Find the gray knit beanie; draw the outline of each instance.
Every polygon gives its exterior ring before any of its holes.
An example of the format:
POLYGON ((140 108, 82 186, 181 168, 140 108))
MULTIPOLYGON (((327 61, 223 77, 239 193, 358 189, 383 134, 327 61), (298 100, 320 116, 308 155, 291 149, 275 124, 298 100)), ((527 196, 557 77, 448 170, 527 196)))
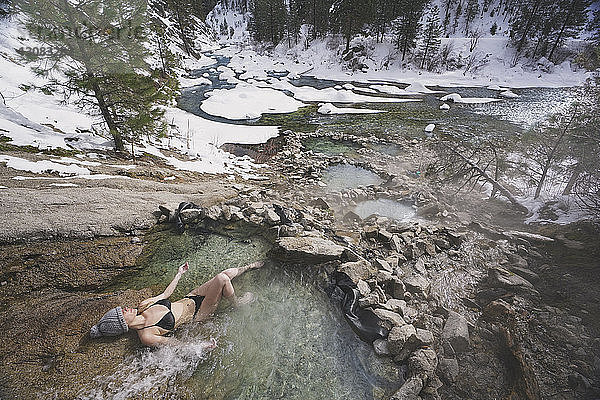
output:
POLYGON ((121 307, 120 306, 110 310, 100 319, 98 323, 91 328, 90 335, 93 338, 98 338, 102 336, 116 336, 127 332, 129 328, 125 321, 121 307))

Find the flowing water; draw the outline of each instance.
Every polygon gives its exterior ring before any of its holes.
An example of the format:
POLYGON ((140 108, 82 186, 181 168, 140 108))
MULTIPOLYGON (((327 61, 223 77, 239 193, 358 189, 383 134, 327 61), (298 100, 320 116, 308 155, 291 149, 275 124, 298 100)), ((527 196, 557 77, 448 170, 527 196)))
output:
POLYGON ((323 182, 327 185, 325 189, 329 192, 334 192, 346 189, 357 188, 361 186, 377 185, 382 183, 383 179, 373 172, 363 168, 348 164, 339 164, 328 167, 323 173, 323 182))
POLYGON ((371 215, 375 215, 387 217, 399 221, 408 221, 415 218, 417 212, 411 202, 401 202, 389 199, 378 199, 376 200, 369 200, 359 203, 353 211, 363 219, 367 218, 371 215))
MULTIPOLYGON (((189 324, 177 330, 174 335, 178 343, 155 350, 135 349, 113 372, 96 378, 93 387, 83 388, 78 397, 88 399, 130 399, 134 398, 207 399, 382 399, 390 396, 402 383, 401 372, 390 358, 377 358, 371 346, 359 340, 344 320, 338 305, 323 292, 310 271, 287 268, 269 261, 264 267, 239 276, 233 282, 237 294, 251 290, 258 298, 251 304, 234 309, 224 300, 211 321, 200 324, 189 324), (210 338, 216 339, 218 347, 211 351, 207 350, 206 341, 210 338)), ((186 233, 182 235, 160 234, 151 246, 151 254, 147 255, 147 265, 136 281, 137 285, 166 285, 172 277, 178 264, 189 259, 190 271, 184 275, 173 299, 186 293, 199 283, 227 267, 241 265, 265 257, 269 244, 253 232, 228 237, 214 234, 202 235, 186 233)))

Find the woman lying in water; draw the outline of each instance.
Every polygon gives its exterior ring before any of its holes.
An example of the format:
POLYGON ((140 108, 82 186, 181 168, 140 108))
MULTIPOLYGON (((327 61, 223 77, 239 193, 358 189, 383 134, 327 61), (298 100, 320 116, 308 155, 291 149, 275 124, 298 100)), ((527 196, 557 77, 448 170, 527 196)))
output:
POLYGON ((175 289, 182 275, 187 272, 189 267, 187 262, 180 267, 175 277, 162 294, 145 300, 140 303, 137 309, 126 307, 116 307, 107 312, 96 325, 91 328, 90 335, 93 339, 105 336, 115 336, 125 333, 130 329, 136 330, 141 342, 148 346, 156 346, 168 343, 171 339, 164 337, 182 324, 193 321, 202 321, 208 318, 216 309, 222 297, 229 299, 236 305, 250 303, 253 299, 252 293, 248 292, 238 299, 235 294, 231 280, 249 269, 260 268, 263 264, 262 260, 242 267, 226 269, 211 279, 192 291, 182 299, 172 303, 168 299, 175 289))

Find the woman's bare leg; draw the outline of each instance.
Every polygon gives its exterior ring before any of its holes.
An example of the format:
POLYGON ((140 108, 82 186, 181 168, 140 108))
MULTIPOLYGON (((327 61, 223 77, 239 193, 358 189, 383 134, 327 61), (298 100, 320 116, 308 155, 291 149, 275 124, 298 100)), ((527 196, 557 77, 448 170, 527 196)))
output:
POLYGON ((197 314, 195 320, 199 321, 205 319, 215 311, 222 297, 229 299, 235 304, 237 300, 235 296, 235 291, 231 283, 232 279, 249 269, 254 269, 262 266, 264 262, 260 261, 241 267, 227 269, 218 274, 210 280, 200 286, 189 293, 188 296, 203 296, 205 297, 197 314))

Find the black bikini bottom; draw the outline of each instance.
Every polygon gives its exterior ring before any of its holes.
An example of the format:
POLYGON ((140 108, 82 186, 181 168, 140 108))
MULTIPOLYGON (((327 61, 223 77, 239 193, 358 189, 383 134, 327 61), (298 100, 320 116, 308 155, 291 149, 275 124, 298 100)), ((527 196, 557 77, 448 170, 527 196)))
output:
POLYGON ((185 298, 188 298, 193 300, 195 304, 195 310, 193 318, 194 317, 195 317, 198 311, 199 310, 203 300, 204 300, 205 296, 191 295, 189 296, 185 296, 185 298))

